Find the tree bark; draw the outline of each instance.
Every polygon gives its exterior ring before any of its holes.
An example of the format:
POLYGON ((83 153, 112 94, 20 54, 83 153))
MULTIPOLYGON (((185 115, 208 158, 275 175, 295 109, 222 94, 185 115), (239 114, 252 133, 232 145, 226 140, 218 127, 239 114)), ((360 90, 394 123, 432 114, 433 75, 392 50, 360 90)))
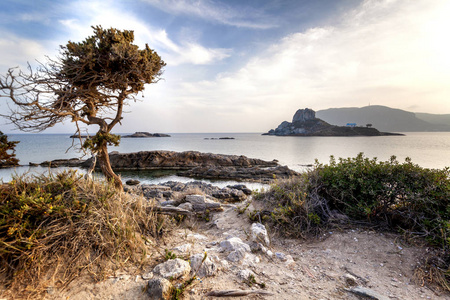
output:
POLYGON ((102 173, 104 174, 108 181, 113 182, 117 190, 118 189, 123 189, 123 187, 122 182, 120 177, 114 173, 111 166, 107 149, 107 142, 103 141, 99 148, 98 155, 97 153, 98 160, 102 173))

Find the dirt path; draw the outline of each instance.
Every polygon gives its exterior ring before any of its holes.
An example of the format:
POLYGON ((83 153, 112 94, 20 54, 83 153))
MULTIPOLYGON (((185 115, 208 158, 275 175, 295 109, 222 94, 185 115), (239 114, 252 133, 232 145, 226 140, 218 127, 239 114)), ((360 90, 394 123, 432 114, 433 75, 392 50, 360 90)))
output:
MULTIPOLYGON (((161 251, 185 245, 181 251, 173 251, 181 256, 207 252, 209 257, 218 268, 214 276, 196 280, 191 289, 185 293, 185 299, 214 299, 204 295, 213 290, 245 289, 263 289, 273 294, 244 296, 238 299, 365 299, 347 291, 356 286, 363 287, 379 295, 378 299, 449 299, 448 295, 440 295, 428 288, 416 284, 413 279, 413 273, 425 249, 405 246, 395 235, 359 230, 349 230, 342 232, 329 232, 322 241, 312 242, 280 238, 269 232, 271 243, 268 249, 273 253, 272 257, 260 251, 250 251, 240 262, 232 262, 226 259, 229 254, 218 247, 219 243, 230 237, 239 238, 246 243, 251 244, 251 224, 245 214, 240 214, 235 205, 229 205, 224 211, 213 215, 211 221, 206 223, 202 221, 193 223, 188 227, 176 228, 164 246, 160 245, 161 251), (256 283, 250 284, 246 272, 253 272, 256 283)), ((82 278, 75 281, 64 291, 49 290, 47 299, 149 299, 143 289, 147 282, 141 275, 146 274, 150 278, 153 266, 149 266, 146 270, 137 275, 130 270, 124 270, 123 274, 93 285, 82 278)))

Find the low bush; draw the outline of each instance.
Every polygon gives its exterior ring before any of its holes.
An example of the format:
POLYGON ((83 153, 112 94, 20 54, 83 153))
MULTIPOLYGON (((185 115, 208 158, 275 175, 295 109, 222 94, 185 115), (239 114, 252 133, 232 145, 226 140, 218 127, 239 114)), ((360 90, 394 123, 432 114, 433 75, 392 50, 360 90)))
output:
POLYGON ((317 162, 312 170, 300 177, 284 181, 278 181, 266 192, 256 195, 256 199, 264 200, 268 210, 259 212, 263 219, 275 226, 278 232, 291 236, 304 236, 308 234, 317 234, 337 221, 365 225, 382 229, 399 231, 411 238, 423 238, 439 250, 439 255, 430 260, 440 275, 440 284, 450 291, 450 231, 450 168, 440 170, 424 168, 412 163, 408 157, 404 163, 399 163, 394 155, 389 161, 379 161, 375 158, 369 159, 361 153, 354 158, 340 159, 331 158, 328 166, 317 162))
POLYGON ((10 182, 0 186, 0 280, 10 291, 23 292, 27 295, 38 295, 49 286, 64 286, 82 272, 89 272, 96 280, 100 280, 127 262, 144 264, 151 249, 145 244, 160 233, 164 219, 153 214, 151 204, 143 198, 119 192, 108 182, 87 180, 73 170, 57 174, 43 175, 35 177, 28 176, 16 177, 10 182))

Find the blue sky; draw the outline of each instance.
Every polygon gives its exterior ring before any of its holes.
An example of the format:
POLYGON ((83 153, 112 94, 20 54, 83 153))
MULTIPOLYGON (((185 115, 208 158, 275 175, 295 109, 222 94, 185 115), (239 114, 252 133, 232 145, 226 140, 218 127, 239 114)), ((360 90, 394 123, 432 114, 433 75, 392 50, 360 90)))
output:
MULTIPOLYGON (((269 1, 167 0, 123 0, 119 1, 93 0, 56 1, 48 0, 3 0, 0 15, 0 72, 4 74, 9 67, 19 66, 23 68, 27 62, 45 61, 45 56, 57 57, 59 46, 70 41, 80 41, 92 34, 91 25, 135 30, 136 44, 142 46, 146 43, 160 54, 167 64, 162 81, 148 87, 138 102, 129 104, 123 123, 115 132, 147 131, 152 132, 263 132, 275 127, 283 120, 290 120, 297 109, 306 107, 317 110, 335 107, 359 107, 371 104, 384 105, 416 112, 450 113, 450 42, 447 35, 450 24, 450 1, 440 0, 275 0, 269 1)), ((75 128, 68 122, 50 129, 45 132, 72 132, 75 128)), ((3 124, 0 129, 10 133, 12 126, 3 124)), ((7 108, 2 98, 0 111, 5 112, 7 108)), ((97 128, 93 127, 88 130, 94 133, 97 128)))

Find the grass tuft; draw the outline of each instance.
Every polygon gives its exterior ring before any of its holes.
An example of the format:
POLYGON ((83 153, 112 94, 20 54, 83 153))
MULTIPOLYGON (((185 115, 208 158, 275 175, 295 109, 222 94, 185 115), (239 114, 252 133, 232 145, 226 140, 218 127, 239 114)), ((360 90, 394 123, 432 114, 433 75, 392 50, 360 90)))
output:
POLYGON ((143 198, 117 191, 109 182, 86 180, 75 171, 66 171, 61 173, 45 175, 16 177, 10 182, 0 186, 0 282, 18 297, 19 291, 24 296, 39 296, 50 286, 62 288, 79 275, 85 272, 90 273, 95 281, 103 279, 127 263, 144 264, 151 249, 146 245, 162 231, 161 224, 165 221, 152 212, 152 204, 143 198))

